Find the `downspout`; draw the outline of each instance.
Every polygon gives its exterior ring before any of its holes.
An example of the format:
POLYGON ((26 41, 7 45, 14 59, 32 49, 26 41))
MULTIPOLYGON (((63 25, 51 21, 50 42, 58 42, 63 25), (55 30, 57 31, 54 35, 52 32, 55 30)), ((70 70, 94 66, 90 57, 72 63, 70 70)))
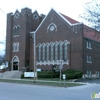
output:
POLYGON ((71 68, 71 42, 70 45, 70 62, 69 60, 70 66, 70 70, 71 68))
POLYGON ((84 25, 82 23, 82 40, 83 44, 82 42, 83 52, 83 72, 84 78, 86 78, 85 75, 85 71, 84 60, 85 56, 84 58, 85 51, 84 44, 84 25))

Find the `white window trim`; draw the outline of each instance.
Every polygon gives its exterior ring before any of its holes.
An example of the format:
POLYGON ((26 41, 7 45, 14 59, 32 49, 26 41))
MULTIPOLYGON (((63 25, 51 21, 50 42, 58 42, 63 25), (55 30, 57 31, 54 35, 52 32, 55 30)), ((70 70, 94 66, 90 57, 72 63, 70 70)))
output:
POLYGON ((58 44, 60 43, 56 42, 55 43, 55 61, 59 60, 58 59, 58 52, 59 48, 58 50, 58 44))
POLYGON ((14 18, 19 18, 20 14, 18 13, 17 12, 14 16, 14 18))
POLYGON ((87 59, 86 57, 87 63, 92 63, 92 57, 88 55, 87 54, 87 59), (91 61, 88 60, 90 59, 91 61), (90 57, 91 58, 89 58, 89 57, 90 57))
POLYGON ((14 41, 13 46, 13 52, 18 52, 19 50, 19 42, 15 43, 14 41))
POLYGON ((67 48, 68 50, 67 46, 67 42, 65 40, 64 45, 64 51, 63 49, 64 53, 64 60, 67 61, 67 48))
POLYGON ((45 44, 43 44, 42 47, 42 61, 45 61, 45 44))
POLYGON ((47 56, 46 57, 46 61, 49 61, 49 55, 50 57, 49 50, 50 52, 49 48, 50 44, 48 43, 47 42, 46 48, 46 52, 47 56))
POLYGON ((60 50, 59 55, 61 61, 63 58, 63 42, 61 42, 63 41, 59 42, 59 52, 60 50))
POLYGON ((53 25, 54 26, 54 30, 53 31, 57 32, 57 28, 56 24, 52 23, 48 25, 47 30, 47 34, 49 30, 50 32, 50 27, 53 25))
POLYGON ((86 48, 88 49, 92 49, 92 46, 90 41, 86 41, 86 48))
POLYGON ((14 35, 16 36, 12 36, 14 37, 18 37, 20 35, 14 35))
MULTIPOLYGON (((19 28, 20 30, 20 25, 14 25, 13 30, 19 28)), ((18 37, 20 35, 13 35, 13 37, 18 37)))
POLYGON ((53 61, 54 59, 54 44, 52 42, 50 45, 50 61, 53 61))

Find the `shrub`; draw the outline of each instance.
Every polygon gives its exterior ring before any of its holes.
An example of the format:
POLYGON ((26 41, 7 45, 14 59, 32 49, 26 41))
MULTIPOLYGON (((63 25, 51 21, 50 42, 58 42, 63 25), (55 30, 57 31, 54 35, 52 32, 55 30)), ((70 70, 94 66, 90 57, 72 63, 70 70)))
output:
POLYGON ((78 71, 73 69, 70 69, 65 71, 62 73, 66 75, 66 79, 73 79, 82 78, 82 74, 83 75, 82 71, 78 71))
POLYGON ((21 74, 21 79, 23 79, 24 78, 24 74, 21 74))
POLYGON ((41 71, 43 72, 38 72, 38 78, 58 78, 59 77, 59 73, 57 72, 54 73, 50 71, 41 71))

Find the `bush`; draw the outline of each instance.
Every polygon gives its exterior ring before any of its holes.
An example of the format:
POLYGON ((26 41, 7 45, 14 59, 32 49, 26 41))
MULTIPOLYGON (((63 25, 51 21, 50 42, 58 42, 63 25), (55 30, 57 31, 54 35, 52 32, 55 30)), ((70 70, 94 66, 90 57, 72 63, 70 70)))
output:
POLYGON ((23 79, 24 78, 24 74, 21 74, 21 79, 23 79))
POLYGON ((38 78, 58 78, 59 76, 59 72, 56 72, 54 73, 50 71, 41 71, 43 72, 38 72, 38 78))
POLYGON ((62 73, 66 75, 66 79, 73 79, 82 78, 82 74, 83 75, 82 71, 78 71, 73 69, 70 69, 65 71, 62 73))

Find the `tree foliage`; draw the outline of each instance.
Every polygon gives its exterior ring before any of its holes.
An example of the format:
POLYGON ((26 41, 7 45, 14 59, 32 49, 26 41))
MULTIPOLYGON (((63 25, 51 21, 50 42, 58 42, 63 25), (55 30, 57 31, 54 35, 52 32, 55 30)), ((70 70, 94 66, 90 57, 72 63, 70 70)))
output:
POLYGON ((91 27, 97 30, 98 31, 100 31, 100 1, 98 0, 90 0, 89 2, 85 3, 84 7, 85 9, 84 13, 79 16, 84 19, 86 21, 86 25, 87 24, 91 27))
POLYGON ((0 65, 5 62, 5 55, 0 55, 0 65))

